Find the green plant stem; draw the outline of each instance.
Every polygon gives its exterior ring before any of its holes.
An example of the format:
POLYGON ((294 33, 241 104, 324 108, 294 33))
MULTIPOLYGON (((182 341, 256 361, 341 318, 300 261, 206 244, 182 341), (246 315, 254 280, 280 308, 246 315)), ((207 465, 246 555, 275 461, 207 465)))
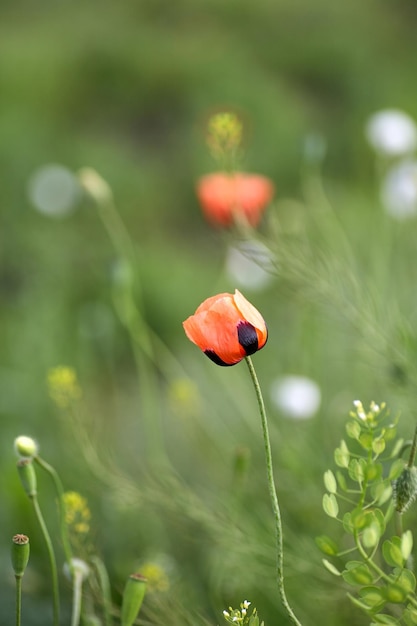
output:
POLYGON ((409 456, 408 467, 411 468, 414 466, 415 458, 417 450, 417 424, 416 426, 412 443, 409 456))
POLYGON ((59 617, 60 611, 59 594, 58 579, 56 561, 52 543, 46 524, 39 506, 38 500, 36 495, 32 495, 31 498, 34 508, 46 545, 50 562, 52 582, 53 606, 53 622, 54 626, 59 626, 59 617))
POLYGON ((83 575, 80 571, 76 570, 72 573, 73 592, 72 603, 72 607, 71 626, 78 626, 79 624, 81 612, 81 600, 83 575))
POLYGON ((21 598, 22 580, 22 576, 15 576, 16 582, 16 626, 20 626, 21 622, 21 598))
POLYGON ((57 493, 59 510, 60 528, 61 538, 67 564, 71 569, 71 561, 73 556, 68 535, 68 529, 65 520, 64 490, 58 474, 54 468, 39 456, 36 456, 34 459, 40 466, 43 469, 50 475, 54 483, 55 489, 57 493))
POLYGON ((271 448, 268 425, 265 407, 261 389, 259 383, 251 358, 248 355, 245 359, 247 364, 252 381, 254 386, 260 412, 263 433, 268 485, 271 500, 275 523, 275 527, 277 548, 277 579, 278 587, 282 603, 292 623, 298 626, 302 626, 295 615, 287 599, 284 585, 283 556, 283 534, 280 509, 274 480, 271 448))

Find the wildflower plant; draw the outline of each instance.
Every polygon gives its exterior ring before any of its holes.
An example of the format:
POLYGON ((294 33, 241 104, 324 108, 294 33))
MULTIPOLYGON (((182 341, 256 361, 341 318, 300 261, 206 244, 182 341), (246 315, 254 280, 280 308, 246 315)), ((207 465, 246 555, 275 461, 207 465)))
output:
POLYGON ((240 605, 240 609, 234 609, 230 606, 228 611, 226 610, 223 611, 223 616, 226 622, 232 624, 237 624, 243 626, 264 626, 264 621, 260 622, 259 618, 257 614, 257 609, 254 607, 249 614, 249 609, 251 602, 244 600, 240 605))
POLYGON ((324 564, 331 573, 341 578, 356 591, 348 594, 354 604, 369 615, 373 624, 417 624, 417 606, 416 583, 412 559, 413 535, 411 530, 402 530, 402 515, 416 495, 416 486, 414 462, 416 441, 414 439, 408 464, 399 456, 404 448, 404 441, 397 437, 397 418, 392 419, 384 404, 378 405, 372 402, 366 411, 360 401, 355 401, 354 410, 350 412, 346 428, 349 444, 344 438, 335 450, 334 457, 337 471, 327 470, 324 475, 325 493, 323 497, 323 509, 328 516, 339 522, 344 534, 338 543, 326 536, 319 536, 316 541, 319 547, 329 558, 324 559, 324 564))

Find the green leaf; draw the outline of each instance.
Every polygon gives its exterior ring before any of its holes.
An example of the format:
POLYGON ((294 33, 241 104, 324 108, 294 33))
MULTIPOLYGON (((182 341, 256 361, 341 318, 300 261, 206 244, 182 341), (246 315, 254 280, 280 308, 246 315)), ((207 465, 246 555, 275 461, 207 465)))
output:
POLYGON ((346 425, 346 431, 349 437, 353 439, 358 439, 361 433, 361 427, 358 421, 348 421, 346 425))
POLYGON ((350 512, 348 512, 344 514, 342 522, 343 522, 343 527, 346 533, 351 534, 353 534, 355 529, 352 523, 352 517, 350 512))
POLYGON ((374 586, 364 586, 359 592, 360 597, 365 603, 369 609, 375 610, 379 610, 385 605, 386 601, 384 591, 380 587, 374 586))
POLYGON ((405 466, 404 460, 402 459, 396 459, 392 464, 389 472, 388 479, 391 481, 397 479, 401 474, 405 466))
POLYGON ((372 548, 377 545, 379 541, 381 536, 380 529, 379 525, 377 523, 373 523, 363 531, 362 538, 362 542, 365 548, 372 548))
POLYGON ((399 623, 396 619, 389 615, 383 614, 380 614, 373 616, 374 624, 383 624, 387 626, 397 626, 399 623))
POLYGON ((337 492, 337 482, 335 477, 332 471, 331 470, 327 470, 324 474, 324 484, 328 492, 331 493, 336 494, 337 492))
POLYGON ((336 465, 343 468, 347 468, 349 465, 350 454, 346 444, 344 440, 342 440, 339 447, 335 449, 334 457, 336 465))
POLYGON ((371 433, 365 432, 360 435, 360 436, 358 440, 361 445, 364 449, 368 451, 372 450, 373 440, 373 434, 371 433))
POLYGON ((371 491, 373 498, 375 499, 378 506, 382 506, 386 502, 392 497, 392 488, 390 483, 384 482, 380 482, 373 485, 371 491))
POLYGON ((403 534, 401 538, 401 552, 405 562, 406 561, 407 561, 411 553, 413 545, 413 536, 411 531, 407 529, 403 534))
POLYGON ((366 463, 363 458, 358 459, 353 459, 350 461, 348 469, 349 475, 353 480, 359 483, 363 482, 365 475, 365 467, 366 463))
POLYGON ((349 584, 353 586, 358 586, 369 585, 373 583, 373 575, 369 568, 366 564, 359 561, 351 561, 346 564, 347 569, 342 572, 342 576, 345 581, 349 584))
POLYGON ((383 469, 381 464, 379 463, 375 463, 371 462, 366 465, 365 470, 365 477, 366 477, 368 481, 375 481, 381 478, 383 469))
POLYGON ((329 517, 336 518, 339 511, 339 507, 336 498, 334 494, 324 494, 322 504, 323 508, 325 512, 329 517))
POLYGON ((389 584, 386 589, 386 598, 389 602, 399 604, 404 603, 407 597, 407 593, 403 587, 397 584, 389 584))
POLYGON ((397 566, 402 567, 404 561, 401 550, 401 539, 398 537, 393 537, 391 541, 389 540, 385 540, 382 546, 382 550, 383 556, 388 565, 395 567, 397 566))
POLYGON ((341 572, 330 562, 326 559, 324 559, 322 560, 323 564, 328 571, 334 575, 339 576, 341 576, 341 572))
POLYGON ((412 606, 413 605, 408 605, 402 616, 405 622, 406 626, 413 626, 417 624, 417 609, 412 606))
POLYGON ((406 568, 395 568, 393 572, 395 579, 395 583, 400 586, 408 593, 414 593, 416 586, 416 578, 413 572, 406 568))
POLYGON ((382 438, 380 438, 373 441, 372 448, 373 452, 378 455, 382 454, 384 452, 386 445, 386 441, 382 438))
POLYGON ((348 592, 347 595, 353 604, 359 608, 364 611, 369 611, 369 607, 366 603, 359 600, 350 594, 348 592))
POLYGON ((318 536, 315 540, 316 544, 321 551, 325 554, 330 555, 336 555, 339 550, 337 544, 333 540, 323 534, 322 536, 318 536))
MULTIPOLYGON (((390 458, 393 458, 398 456, 404 444, 404 440, 403 438, 399 438, 395 443, 395 444, 390 454, 390 458)), ((388 441, 387 437, 388 431, 385 437, 386 441, 388 441)))
POLYGON ((347 489, 347 485, 346 480, 342 472, 338 471, 337 470, 336 475, 337 481, 340 488, 344 491, 348 490, 347 489))

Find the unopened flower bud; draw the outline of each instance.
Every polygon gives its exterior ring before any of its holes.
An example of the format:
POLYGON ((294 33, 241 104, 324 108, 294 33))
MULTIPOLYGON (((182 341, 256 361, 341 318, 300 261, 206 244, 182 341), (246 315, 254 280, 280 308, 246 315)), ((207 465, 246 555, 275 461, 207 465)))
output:
POLYGON ((39 450, 38 445, 34 439, 30 437, 22 435, 16 438, 14 442, 14 448, 16 453, 19 457, 30 458, 37 456, 39 450))
POLYGON ((147 579, 139 573, 129 576, 124 590, 121 613, 121 626, 132 626, 138 614, 142 604, 145 593, 147 579))
POLYGON ((18 471, 19 475, 22 485, 25 490, 26 494, 30 497, 36 496, 37 492, 37 484, 36 473, 34 468, 33 463, 31 458, 23 458, 18 461, 17 466, 18 471))
POLYGON ((15 534, 12 539, 12 546, 11 557, 13 569, 16 577, 22 577, 24 573, 28 563, 30 551, 29 539, 26 535, 22 534, 15 534))
POLYGON ((417 467, 410 467, 406 466, 399 477, 393 482, 393 494, 396 511, 403 513, 408 509, 416 497, 417 493, 417 467))

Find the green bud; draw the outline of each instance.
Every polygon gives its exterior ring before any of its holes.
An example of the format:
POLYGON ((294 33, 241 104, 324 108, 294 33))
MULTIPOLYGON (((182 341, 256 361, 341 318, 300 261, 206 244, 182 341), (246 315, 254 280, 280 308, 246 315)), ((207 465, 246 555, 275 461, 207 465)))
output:
POLYGON ((30 551, 29 539, 26 535, 22 534, 15 534, 12 539, 12 547, 11 556, 12 564, 14 571, 16 577, 22 577, 24 573, 28 563, 30 551))
POLYGON ((393 495, 396 511, 403 513, 408 509, 416 497, 417 493, 417 467, 411 467, 406 466, 398 478, 393 483, 393 495))
POLYGON ((23 458, 18 461, 17 466, 18 471, 22 485, 25 490, 26 494, 30 497, 36 496, 37 492, 37 483, 35 470, 31 458, 23 458))
POLYGON ((147 579, 139 573, 130 575, 126 583, 123 595, 121 614, 121 626, 132 626, 138 614, 142 604, 145 593, 147 579))
POLYGON ((34 439, 30 437, 24 436, 20 436, 15 439, 14 443, 14 447, 16 454, 20 457, 31 458, 37 456, 39 449, 38 445, 34 439))

